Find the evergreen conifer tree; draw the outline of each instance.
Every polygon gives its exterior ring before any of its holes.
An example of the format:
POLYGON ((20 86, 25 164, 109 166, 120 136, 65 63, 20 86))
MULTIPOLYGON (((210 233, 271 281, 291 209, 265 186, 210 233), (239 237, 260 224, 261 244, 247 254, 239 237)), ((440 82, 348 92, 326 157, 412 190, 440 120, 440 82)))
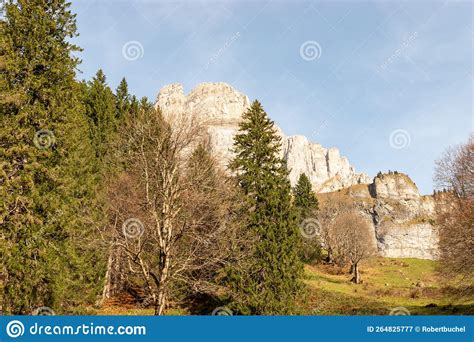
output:
POLYGON ((94 142, 96 149, 96 154, 101 160, 109 149, 108 146, 117 127, 116 116, 116 106, 114 94, 107 84, 105 75, 100 68, 93 79, 88 83, 87 92, 85 98, 86 111, 87 115, 90 119, 91 127, 91 136, 94 142))
MULTIPOLYGON (((303 174, 302 172, 294 189, 294 204, 298 211, 300 226, 303 230, 303 226, 311 225, 315 225, 315 221, 317 220, 317 213, 319 205, 315 193, 313 192, 311 182, 304 172, 303 174)), ((304 262, 312 263, 322 258, 321 243, 317 235, 313 236, 304 236, 301 251, 301 257, 304 262)))
POLYGON ((70 4, 63 0, 49 1, 9 0, 4 5, 5 13, 0 26, 1 69, 0 136, 0 188, 1 206, 0 223, 1 227, 0 242, 0 280, 2 287, 2 308, 5 313, 26 314, 41 306, 48 306, 57 311, 76 301, 83 301, 87 292, 99 284, 100 268, 100 253, 91 253, 88 242, 92 233, 89 219, 95 221, 96 210, 95 195, 96 186, 94 153, 87 132, 87 120, 79 100, 80 86, 75 80, 75 72, 80 60, 71 54, 81 49, 68 41, 76 35, 75 15, 69 10, 70 4))
POLYGON ((132 94, 130 102, 129 116, 132 118, 136 117, 138 115, 140 104, 139 106, 139 102, 136 96, 132 94))
POLYGON ((230 165, 248 201, 249 213, 247 228, 255 233, 257 241, 252 255, 245 270, 234 270, 230 272, 231 285, 235 293, 234 298, 240 311, 245 314, 286 314, 294 312, 295 302, 301 289, 302 264, 299 259, 300 237, 298 229, 296 212, 291 202, 291 191, 286 164, 280 157, 281 139, 277 134, 274 125, 258 101, 254 101, 248 111, 244 113, 239 133, 235 137, 234 149, 236 155, 230 165))
POLYGON ((301 219, 305 219, 315 213, 318 209, 318 201, 314 192, 313 192, 311 183, 309 179, 304 172, 299 177, 298 181, 294 189, 295 203, 296 208, 299 210, 301 219))
POLYGON ((116 90, 115 98, 116 110, 116 122, 121 123, 130 112, 131 103, 131 99, 130 95, 128 91, 128 86, 127 82, 125 78, 123 78, 120 83, 116 90))

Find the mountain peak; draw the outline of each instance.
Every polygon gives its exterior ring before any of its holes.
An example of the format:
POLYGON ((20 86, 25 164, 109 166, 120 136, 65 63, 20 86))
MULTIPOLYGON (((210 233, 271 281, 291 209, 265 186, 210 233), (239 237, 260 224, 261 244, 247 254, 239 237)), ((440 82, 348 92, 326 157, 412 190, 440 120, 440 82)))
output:
MULTIPOLYGON (((242 119, 242 115, 250 106, 249 98, 244 94, 238 91, 228 84, 220 82, 215 83, 208 82, 199 84, 190 92, 186 95, 181 84, 171 84, 162 88, 157 97, 156 106, 160 107, 164 116, 169 118, 181 115, 191 116, 198 122, 205 126, 210 143, 211 151, 224 168, 232 157, 233 139, 239 128, 239 124, 242 119)), ((350 165, 348 159, 341 156, 337 148, 324 148, 320 144, 312 142, 302 135, 286 136, 280 128, 276 126, 277 132, 282 138, 282 156, 287 162, 290 173, 289 177, 293 186, 301 173, 306 173, 316 192, 327 192, 336 190, 360 183, 368 184, 372 181, 368 176, 362 173, 356 173, 354 167, 350 165)))

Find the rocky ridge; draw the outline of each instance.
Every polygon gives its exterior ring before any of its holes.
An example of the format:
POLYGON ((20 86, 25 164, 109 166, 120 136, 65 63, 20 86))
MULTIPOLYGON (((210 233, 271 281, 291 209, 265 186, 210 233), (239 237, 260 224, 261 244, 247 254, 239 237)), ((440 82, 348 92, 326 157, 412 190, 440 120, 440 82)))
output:
MULTIPOLYGON (((248 97, 237 91, 229 85, 224 83, 203 83, 196 86, 189 94, 185 94, 181 84, 172 84, 162 88, 157 97, 156 106, 160 108, 165 116, 169 118, 175 118, 183 115, 192 117, 197 122, 205 127, 212 152, 224 168, 232 156, 233 139, 238 130, 238 126, 243 113, 251 106, 248 97)), ((309 141, 305 136, 286 136, 280 128, 276 126, 278 133, 282 138, 282 154, 290 170, 290 181, 294 185, 302 172, 307 174, 316 192, 330 192, 356 184, 366 184, 370 182, 370 178, 362 173, 357 173, 346 158, 341 156, 337 148, 325 148, 319 144, 309 141)))
POLYGON ((322 200, 337 200, 343 197, 350 198, 361 215, 366 219, 369 224, 379 255, 387 257, 404 258, 437 259, 438 255, 438 231, 434 221, 435 215, 435 202, 433 196, 421 196, 416 186, 407 175, 400 173, 391 173, 389 174, 379 174, 371 184, 353 186, 331 193, 317 195, 322 200))

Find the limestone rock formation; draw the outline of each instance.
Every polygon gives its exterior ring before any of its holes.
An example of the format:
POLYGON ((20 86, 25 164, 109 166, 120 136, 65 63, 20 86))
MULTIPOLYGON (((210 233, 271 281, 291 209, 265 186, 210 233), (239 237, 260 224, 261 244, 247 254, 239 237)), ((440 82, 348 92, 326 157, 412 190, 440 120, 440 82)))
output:
POLYGON ((436 259, 438 255, 438 230, 434 223, 435 213, 435 204, 433 196, 420 196, 417 187, 407 175, 400 173, 396 174, 385 174, 375 178, 373 183, 369 186, 371 189, 376 201, 371 213, 374 219, 374 226, 380 254, 389 257, 413 257, 425 259, 436 259))
MULTIPOLYGON (((223 83, 202 83, 195 87, 188 95, 184 94, 183 87, 177 83, 163 87, 159 92, 156 103, 168 119, 184 116, 192 117, 198 123, 204 126, 207 133, 211 150, 223 168, 232 157, 233 138, 238 131, 238 125, 244 112, 250 105, 248 97, 234 89, 230 85, 223 83)), ((290 172, 290 180, 293 185, 297 182, 299 175, 304 172, 310 179, 314 189, 318 192, 326 192, 333 191, 356 184, 366 184, 370 182, 370 178, 366 174, 356 173, 346 157, 341 157, 337 148, 325 148, 318 144, 311 142, 304 136, 285 136, 280 128, 276 127, 279 134, 282 138, 282 155, 287 161, 290 172)))
POLYGON ((411 199, 418 199, 420 196, 417 187, 409 177, 403 174, 399 173, 389 174, 381 175, 375 178, 373 183, 370 188, 373 193, 375 197, 382 199, 402 200, 411 199))
MULTIPOLYGON (((421 196, 416 186, 407 175, 400 173, 395 174, 379 174, 370 185, 357 185, 331 194, 319 195, 322 196, 347 196, 354 202, 361 215, 371 221, 374 236, 379 254, 386 257, 404 258, 405 257, 427 259, 436 259, 438 255, 438 230, 435 224, 435 204, 433 196, 421 196)), ((334 197, 331 197, 331 200, 338 200, 334 197)))

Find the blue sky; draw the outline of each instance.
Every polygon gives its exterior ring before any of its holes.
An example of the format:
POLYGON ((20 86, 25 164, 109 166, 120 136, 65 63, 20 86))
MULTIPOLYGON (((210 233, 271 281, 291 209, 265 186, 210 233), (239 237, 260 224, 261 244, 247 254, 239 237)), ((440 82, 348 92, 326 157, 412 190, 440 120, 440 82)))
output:
POLYGON ((73 11, 77 13, 79 35, 77 42, 84 50, 80 55, 83 61, 80 78, 90 79, 100 67, 106 72, 110 86, 115 88, 122 77, 126 77, 132 93, 154 99, 162 86, 172 83, 182 83, 187 93, 199 82, 225 82, 254 99, 258 99, 271 117, 289 135, 302 134, 326 147, 338 147, 358 171, 374 176, 378 171, 397 170, 408 174, 424 194, 432 193, 434 161, 447 146, 465 141, 473 128, 473 4, 469 1, 281 1, 218 1, 78 0, 73 2, 73 11))

